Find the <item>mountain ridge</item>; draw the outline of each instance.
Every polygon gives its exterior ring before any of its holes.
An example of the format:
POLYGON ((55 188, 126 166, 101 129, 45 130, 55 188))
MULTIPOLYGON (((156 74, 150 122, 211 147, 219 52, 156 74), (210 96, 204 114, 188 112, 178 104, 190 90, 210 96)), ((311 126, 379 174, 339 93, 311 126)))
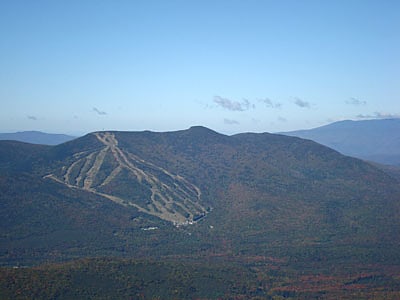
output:
POLYGON ((349 260, 395 258, 394 254, 400 242, 398 236, 400 225, 397 215, 400 211, 400 192, 398 180, 372 165, 358 159, 348 157, 315 142, 294 137, 265 133, 249 133, 227 136, 202 127, 196 127, 181 131, 161 133, 149 132, 95 132, 57 146, 45 146, 1 141, 0 174, 4 179, 1 187, 2 215, 14 214, 13 219, 23 220, 22 225, 6 219, 0 237, 1 262, 40 261, 50 255, 54 261, 111 252, 115 256, 166 255, 260 255, 276 257, 296 257, 300 260, 321 259, 325 256, 338 257, 350 251, 349 260), (63 222, 47 217, 54 209, 54 216, 64 210, 76 213, 63 216, 63 222), (65 242, 60 245, 59 232, 52 233, 51 228, 66 228, 65 242), (30 236, 21 236, 21 226, 32 228, 30 236), (48 242, 41 246, 34 243, 35 237, 48 242), (87 222, 93 223, 89 232, 87 222), (91 206, 100 208, 91 211, 91 206), (382 244, 387 249, 382 252, 382 244), (186 224, 191 226, 172 226, 186 224))
POLYGON ((22 132, 8 133, 0 133, 0 140, 13 140, 18 141, 35 144, 52 145, 57 145, 74 139, 77 137, 64 134, 59 134, 47 133, 39 131, 20 131, 22 132))
POLYGON ((279 133, 287 135, 300 137, 313 140, 347 155, 384 164, 396 165, 400 166, 400 153, 398 149, 400 149, 400 119, 381 119, 377 120, 362 120, 356 121, 348 120, 336 122, 323 126, 307 130, 302 130, 279 133))

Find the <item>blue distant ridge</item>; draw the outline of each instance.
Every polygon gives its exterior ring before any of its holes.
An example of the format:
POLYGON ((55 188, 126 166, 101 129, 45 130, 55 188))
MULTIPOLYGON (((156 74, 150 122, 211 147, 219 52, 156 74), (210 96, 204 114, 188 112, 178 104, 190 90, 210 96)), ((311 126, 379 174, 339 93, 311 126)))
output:
POLYGON ((57 145, 74 139, 77 137, 63 134, 51 134, 38 131, 22 131, 24 132, 8 133, 0 133, 0 140, 12 140, 29 143, 35 144, 52 145, 57 145))
POLYGON ((400 166, 400 119, 376 119, 372 120, 367 120, 353 121, 349 120, 336 122, 328 125, 308 130, 302 130, 281 133, 283 134, 312 140, 336 150, 343 154, 375 162, 384 164, 400 166))

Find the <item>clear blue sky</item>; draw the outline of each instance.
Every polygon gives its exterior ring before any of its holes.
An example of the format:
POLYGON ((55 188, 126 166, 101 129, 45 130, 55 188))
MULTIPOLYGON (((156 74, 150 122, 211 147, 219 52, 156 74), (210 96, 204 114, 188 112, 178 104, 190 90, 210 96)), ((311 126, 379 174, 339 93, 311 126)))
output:
POLYGON ((337 120, 394 117, 400 117, 400 1, 379 0, 375 1, 266 1, 224 1, 220 0, 150 1, 85 1, 0 0, 0 132, 27 130, 78 134, 99 130, 144 130, 167 131, 187 128, 193 125, 202 125, 227 134, 246 131, 261 132, 274 132, 317 127, 337 120))

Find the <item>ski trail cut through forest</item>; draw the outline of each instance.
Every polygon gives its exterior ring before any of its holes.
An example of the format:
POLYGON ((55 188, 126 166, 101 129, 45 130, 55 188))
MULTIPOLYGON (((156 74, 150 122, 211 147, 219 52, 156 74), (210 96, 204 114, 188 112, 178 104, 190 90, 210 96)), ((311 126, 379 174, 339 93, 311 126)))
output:
POLYGON ((201 204, 201 190, 181 176, 172 173, 165 169, 143 159, 134 154, 120 148, 114 134, 109 132, 96 132, 94 136, 105 146, 98 151, 76 153, 73 157, 76 160, 62 168, 63 176, 50 174, 45 177, 61 182, 72 188, 77 188, 97 194, 124 206, 132 206, 143 212, 177 224, 184 224, 191 223, 195 218, 206 214, 206 210, 201 204), (137 199, 139 192, 132 191, 132 187, 139 187, 142 191, 147 190, 149 196, 137 199), (123 182, 129 186, 122 187, 123 192, 114 189, 121 184, 121 176, 125 176, 123 182), (131 191, 129 195, 126 190, 131 191))

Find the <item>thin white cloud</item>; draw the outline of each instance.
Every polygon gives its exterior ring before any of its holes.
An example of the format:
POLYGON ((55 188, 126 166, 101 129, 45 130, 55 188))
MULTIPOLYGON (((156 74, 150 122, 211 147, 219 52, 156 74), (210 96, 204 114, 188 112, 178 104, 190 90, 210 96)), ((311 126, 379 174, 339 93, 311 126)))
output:
POLYGON ((94 106, 92 110, 98 114, 99 115, 106 115, 108 114, 104 111, 101 111, 95 107, 94 106))
POLYGON ((238 121, 230 119, 224 119, 224 123, 228 125, 238 125, 239 123, 238 121))
POLYGON ((279 108, 283 105, 280 103, 274 102, 270 99, 266 97, 267 98, 258 99, 259 102, 261 102, 267 106, 267 107, 272 108, 279 108))
POLYGON ((352 97, 348 100, 346 100, 346 104, 358 106, 363 106, 367 104, 367 102, 363 100, 358 99, 353 97, 352 97))
POLYGON ((308 102, 297 97, 294 98, 294 103, 298 106, 302 108, 310 108, 311 106, 312 105, 308 102))
POLYGON ((379 112, 374 112, 373 114, 367 115, 361 114, 357 115, 357 118, 362 119, 391 119, 396 118, 394 119, 400 118, 400 114, 385 113, 379 112))
POLYGON ((236 101, 218 96, 214 96, 214 97, 213 101, 221 107, 227 110, 234 111, 245 111, 251 108, 252 106, 254 109, 254 105, 251 104, 249 100, 245 99, 244 98, 242 102, 236 101))
POLYGON ((287 122, 287 119, 283 117, 279 116, 278 119, 278 121, 283 122, 287 122))

